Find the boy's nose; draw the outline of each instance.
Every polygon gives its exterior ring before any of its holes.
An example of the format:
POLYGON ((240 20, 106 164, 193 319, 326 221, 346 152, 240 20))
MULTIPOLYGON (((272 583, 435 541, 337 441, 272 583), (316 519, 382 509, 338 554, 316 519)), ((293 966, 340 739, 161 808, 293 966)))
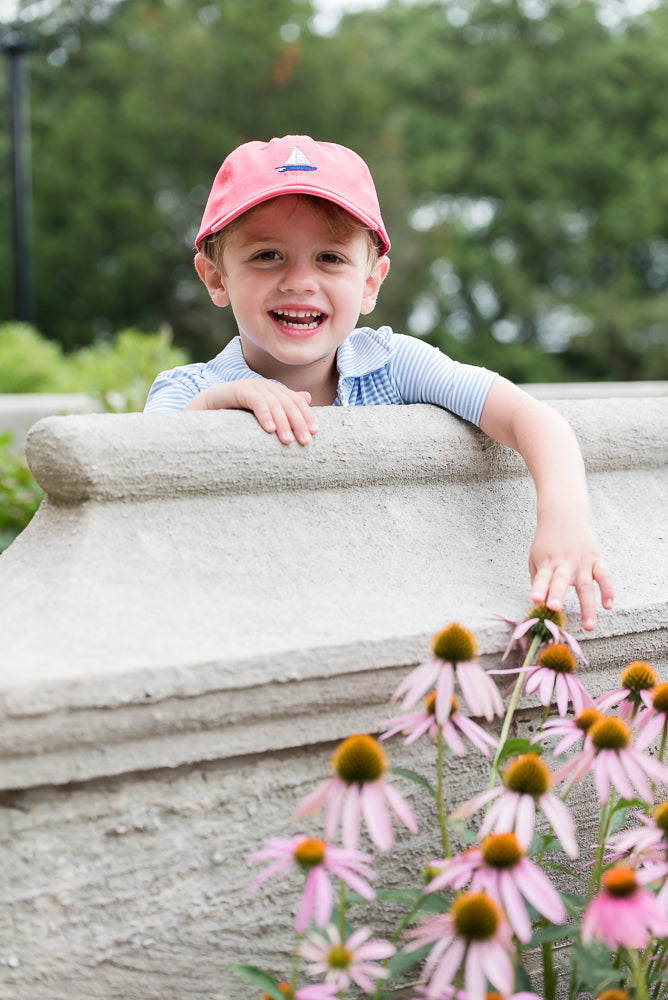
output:
POLYGON ((315 291, 317 288, 317 276, 311 263, 294 262, 286 267, 281 276, 280 287, 282 291, 315 291))

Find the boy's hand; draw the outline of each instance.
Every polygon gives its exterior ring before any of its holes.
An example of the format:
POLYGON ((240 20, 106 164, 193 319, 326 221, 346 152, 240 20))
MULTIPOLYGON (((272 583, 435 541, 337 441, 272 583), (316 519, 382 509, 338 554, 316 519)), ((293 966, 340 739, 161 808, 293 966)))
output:
POLYGON ((540 515, 529 557, 529 566, 532 582, 530 598, 535 603, 546 603, 552 610, 560 610, 569 585, 575 586, 580 605, 583 628, 590 631, 596 627, 596 600, 594 584, 599 586, 603 608, 609 609, 613 606, 614 595, 611 575, 601 554, 590 524, 588 512, 579 514, 567 509, 552 509, 540 515))
POLYGON ((310 406, 311 396, 307 391, 296 392, 276 382, 261 378, 252 378, 219 384, 200 393, 187 405, 186 410, 243 409, 253 412, 261 427, 268 432, 275 432, 282 443, 288 444, 296 439, 301 444, 307 444, 319 429, 310 406))

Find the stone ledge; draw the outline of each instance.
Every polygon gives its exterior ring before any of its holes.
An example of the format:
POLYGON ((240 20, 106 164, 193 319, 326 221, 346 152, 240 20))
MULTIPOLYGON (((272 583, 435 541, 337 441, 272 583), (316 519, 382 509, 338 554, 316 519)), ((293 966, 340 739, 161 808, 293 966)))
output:
MULTIPOLYGON (((378 670, 405 668, 425 656, 430 635, 453 618, 463 621, 477 632, 483 656, 493 656, 504 648, 508 629, 493 613, 521 618, 529 593, 526 561, 534 520, 533 489, 521 459, 450 415, 430 406, 320 411, 321 432, 308 448, 286 447, 259 431, 252 416, 242 413, 52 417, 35 426, 28 441, 29 461, 49 497, 30 526, 0 559, 0 619, 6 656, 0 692, 6 788, 64 782, 228 756, 237 745, 249 753, 315 739, 309 685, 330 691, 327 712, 341 721, 355 698, 362 697, 371 726, 377 714, 373 680, 378 670), (259 696, 271 707, 273 733, 263 741, 256 717, 259 696), (302 691, 307 704, 297 717, 291 707, 302 691)), ((668 587, 668 517, 663 499, 668 485, 668 399, 642 399, 554 403, 576 428, 586 459, 597 528, 617 582, 617 608, 601 618, 594 642, 617 636, 620 656, 662 659, 668 587)), ((577 621, 572 595, 567 611, 577 621)))
MULTIPOLYGON (((152 498, 266 492, 274 490, 345 488, 407 480, 427 482, 442 479, 467 481, 525 474, 520 458, 445 411, 433 406, 395 407, 389 417, 387 407, 318 410, 321 431, 308 446, 284 446, 272 435, 258 436, 255 419, 245 412, 97 415, 46 418, 33 427, 28 436, 27 452, 32 472, 53 501, 63 503, 131 498, 133 502, 152 498)), ((650 467, 663 461, 664 439, 661 434, 668 426, 668 399, 637 398, 624 401, 613 399, 553 403, 577 429, 589 468, 606 469, 650 467), (659 422, 654 437, 646 433, 649 420, 659 422)))

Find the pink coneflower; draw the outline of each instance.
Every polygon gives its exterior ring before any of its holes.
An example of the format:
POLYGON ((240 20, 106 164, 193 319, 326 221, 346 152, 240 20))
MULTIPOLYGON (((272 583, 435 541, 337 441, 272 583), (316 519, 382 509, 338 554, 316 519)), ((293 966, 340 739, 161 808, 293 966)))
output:
MULTIPOLYGON (((498 745, 497 741, 473 720, 459 712, 458 697, 452 696, 450 715, 442 725, 444 741, 457 756, 465 756, 468 751, 457 730, 464 734, 486 757, 490 755, 490 747, 495 749, 498 745)), ((425 706, 423 711, 403 714, 379 724, 391 727, 381 735, 379 739, 384 740, 400 732, 406 735, 405 744, 409 745, 427 732, 432 739, 437 735, 439 727, 435 717, 436 701, 436 692, 434 691, 425 698, 425 706)))
POLYGON ((325 975, 325 982, 335 984, 338 990, 347 989, 353 981, 368 995, 375 991, 374 979, 383 979, 389 976, 388 970, 376 963, 394 955, 396 950, 393 944, 384 940, 369 940, 371 933, 370 929, 364 928, 355 931, 344 943, 336 927, 329 925, 324 934, 311 934, 301 944, 300 953, 310 964, 307 970, 308 974, 314 976, 325 975))
POLYGON ((357 734, 346 739, 337 747, 332 757, 332 763, 335 774, 320 785, 303 800, 296 811, 294 819, 315 813, 325 806, 325 837, 332 840, 341 824, 343 846, 352 850, 357 849, 360 835, 360 822, 363 817, 371 840, 382 851, 390 850, 393 842, 392 814, 413 833, 417 833, 417 823, 408 802, 383 778, 389 764, 384 750, 378 741, 366 734, 357 734))
POLYGON ((539 807, 548 819, 564 850, 572 859, 578 856, 578 850, 575 835, 575 822, 567 807, 551 790, 554 783, 554 777, 547 765, 537 754, 529 753, 517 757, 508 764, 502 773, 502 784, 477 795, 454 811, 452 819, 468 819, 479 809, 491 802, 490 807, 480 827, 479 833, 482 838, 491 831, 503 832, 514 831, 521 845, 525 849, 529 847, 535 826, 535 808, 539 807))
POLYGON ((642 691, 641 696, 647 707, 638 714, 637 721, 638 727, 641 731, 636 744, 639 749, 644 749, 650 745, 656 737, 668 731, 668 683, 659 683, 650 691, 642 691))
POLYGON ((629 721, 634 718, 643 703, 643 692, 650 692, 658 683, 659 679, 655 670, 646 661, 634 661, 623 670, 620 679, 620 687, 612 692, 595 699, 595 705, 603 712, 607 712, 611 708, 618 706, 618 715, 625 721, 629 721))
POLYGON ((406 951, 413 951, 428 945, 433 945, 424 965, 424 978, 427 983, 427 996, 440 997, 453 982, 463 963, 464 969, 464 986, 470 1000, 485 1000, 488 981, 505 995, 511 992, 515 981, 511 930, 496 902, 484 892, 470 892, 459 895, 447 913, 428 916, 406 934, 410 941, 406 951))
POLYGON ((339 989, 338 984, 330 982, 325 982, 302 987, 295 992, 295 1000, 337 1000, 339 989))
POLYGON ((584 663, 588 662, 577 640, 566 631, 567 618, 561 611, 548 608, 545 603, 539 603, 531 606, 526 619, 516 625, 502 659, 506 659, 515 643, 519 642, 521 647, 524 637, 534 638, 538 637, 544 642, 565 642, 584 663))
MULTIPOLYGON (((416 990, 416 994, 413 1000, 469 1000, 468 993, 464 990, 455 991, 451 986, 437 996, 429 993, 426 987, 418 985, 414 989, 416 990)), ((487 992, 485 1000, 544 1000, 540 996, 534 993, 523 991, 515 993, 504 995, 497 992, 487 992)))
POLYGON ((532 738, 531 743, 539 743, 544 737, 561 736, 562 738, 553 749, 553 756, 559 756, 567 750, 573 747, 580 739, 584 739, 594 722, 603 717, 603 713, 597 708, 592 705, 585 708, 573 718, 568 717, 547 719, 542 725, 541 730, 532 738))
POLYGON ((472 715, 481 716, 490 721, 497 715, 503 715, 503 702, 496 684, 475 659, 477 655, 477 644, 473 633, 457 623, 453 623, 433 637, 432 644, 433 656, 413 670, 398 686, 393 696, 393 700, 403 697, 403 709, 413 708, 427 693, 432 687, 436 686, 436 705, 435 714, 438 725, 444 725, 450 714, 456 680, 472 715))
MULTIPOLYGON (((289 983, 280 981, 277 985, 279 990, 286 1000, 336 1000, 338 989, 335 984, 329 983, 321 983, 299 988, 295 993, 289 983)), ((273 1000, 271 993, 264 993, 261 1000, 273 1000)))
POLYGON ((581 929, 581 941, 586 945, 595 940, 602 940, 612 952, 620 947, 631 949, 644 949, 649 943, 653 936, 664 937, 668 934, 668 917, 651 891, 643 887, 635 870, 625 866, 619 866, 607 871, 603 877, 603 889, 589 904, 582 918, 581 929))
POLYGON ((577 753, 554 774, 556 782, 567 778, 566 789, 589 772, 593 772, 595 788, 599 801, 604 805, 609 799, 611 788, 615 788, 621 797, 630 800, 637 795, 645 802, 651 803, 655 800, 649 781, 659 784, 668 783, 668 769, 632 745, 632 735, 629 726, 617 717, 604 716, 593 723, 586 736, 582 750, 577 753))
POLYGON ((566 716, 570 700, 576 713, 582 712, 585 707, 593 703, 593 700, 575 674, 577 662, 572 650, 564 643, 550 643, 539 653, 536 663, 525 668, 509 668, 493 672, 501 675, 524 672, 524 694, 531 694, 537 691, 542 705, 549 706, 556 691, 556 704, 560 716, 566 716))
POLYGON ((612 851, 605 860, 617 860, 624 857, 634 866, 664 861, 668 854, 668 802, 662 802, 654 808, 651 817, 641 813, 635 813, 636 818, 644 825, 633 829, 623 831, 608 838, 607 846, 612 851))
MULTIPOLYGON (((515 834, 511 832, 487 834, 478 848, 472 848, 460 855, 443 862, 444 869, 426 888, 427 893, 451 886, 458 890, 470 880, 472 890, 483 890, 501 905, 514 932, 520 940, 526 942, 531 939, 532 931, 531 920, 525 905, 525 900, 553 924, 562 924, 567 918, 566 910, 559 894, 541 868, 528 859, 515 834)), ((431 861, 431 867, 440 863, 431 861)))
POLYGON ((318 838, 298 836, 291 839, 277 838, 270 840, 265 848, 251 855, 248 861, 267 861, 272 862, 254 879, 249 891, 255 889, 274 874, 286 874, 291 871, 300 870, 306 874, 306 880, 303 896, 295 920, 295 929, 299 934, 304 933, 312 917, 318 927, 323 927, 330 921, 333 905, 333 893, 330 878, 330 873, 343 880, 348 886, 367 900, 375 899, 374 891, 365 879, 375 879, 375 874, 368 864, 373 860, 371 855, 330 845, 318 838))

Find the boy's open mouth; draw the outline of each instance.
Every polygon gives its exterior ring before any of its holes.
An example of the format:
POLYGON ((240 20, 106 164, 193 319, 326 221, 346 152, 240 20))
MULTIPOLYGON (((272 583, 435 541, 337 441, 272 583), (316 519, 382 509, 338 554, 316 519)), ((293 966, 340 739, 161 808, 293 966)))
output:
POLYGON ((274 310, 271 314, 275 321, 285 327, 297 330, 307 330, 317 328, 325 318, 324 314, 316 311, 278 310, 274 310))

